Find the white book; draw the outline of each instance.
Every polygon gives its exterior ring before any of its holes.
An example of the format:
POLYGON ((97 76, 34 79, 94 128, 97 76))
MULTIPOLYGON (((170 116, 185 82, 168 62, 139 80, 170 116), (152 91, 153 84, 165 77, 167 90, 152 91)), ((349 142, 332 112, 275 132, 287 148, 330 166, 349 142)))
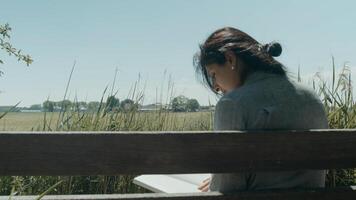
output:
POLYGON ((162 174, 158 175, 144 175, 138 176, 134 179, 133 183, 145 188, 154 192, 161 193, 187 193, 202 192, 198 188, 203 181, 211 176, 211 174, 162 174))

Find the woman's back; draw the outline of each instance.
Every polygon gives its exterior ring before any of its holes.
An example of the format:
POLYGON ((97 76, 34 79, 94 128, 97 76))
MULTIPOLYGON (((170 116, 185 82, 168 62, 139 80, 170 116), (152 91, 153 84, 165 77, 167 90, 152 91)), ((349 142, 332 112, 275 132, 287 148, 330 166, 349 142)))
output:
MULTIPOLYGON (((321 129, 328 128, 328 124, 323 106, 318 98, 313 92, 298 84, 291 81, 283 75, 278 75, 260 71, 257 71, 248 76, 243 86, 237 89, 230 91, 221 98, 216 107, 214 123, 214 130, 267 130, 272 129, 276 130, 287 129, 293 130, 298 129, 321 129)), ((228 191, 254 189, 262 189, 308 187, 324 187, 325 181, 325 170, 304 170, 302 171, 268 172, 240 173, 228 174, 213 174, 210 185, 210 191, 228 191)))

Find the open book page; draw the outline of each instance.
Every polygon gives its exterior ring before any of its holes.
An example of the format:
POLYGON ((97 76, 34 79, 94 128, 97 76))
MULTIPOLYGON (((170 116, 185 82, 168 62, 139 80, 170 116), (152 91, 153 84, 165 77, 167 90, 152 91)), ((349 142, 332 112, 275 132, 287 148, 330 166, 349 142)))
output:
POLYGON ((138 185, 154 192, 171 193, 184 193, 199 192, 198 187, 203 181, 211 176, 211 174, 162 174, 160 175, 142 175, 135 178, 133 182, 138 185))

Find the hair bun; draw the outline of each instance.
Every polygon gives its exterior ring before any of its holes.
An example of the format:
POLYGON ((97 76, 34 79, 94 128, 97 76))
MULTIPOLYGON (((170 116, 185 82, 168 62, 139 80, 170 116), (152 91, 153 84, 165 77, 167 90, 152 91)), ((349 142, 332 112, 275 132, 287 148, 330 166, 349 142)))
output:
POLYGON ((270 43, 265 45, 265 49, 267 53, 271 56, 276 57, 280 56, 282 52, 282 48, 280 44, 277 42, 272 42, 270 43))

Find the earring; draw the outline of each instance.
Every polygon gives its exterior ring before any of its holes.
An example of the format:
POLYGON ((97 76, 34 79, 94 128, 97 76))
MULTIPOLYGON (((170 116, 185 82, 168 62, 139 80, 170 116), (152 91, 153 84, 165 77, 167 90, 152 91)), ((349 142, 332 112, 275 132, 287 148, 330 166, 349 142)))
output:
POLYGON ((232 65, 231 68, 233 70, 236 68, 232 65))

